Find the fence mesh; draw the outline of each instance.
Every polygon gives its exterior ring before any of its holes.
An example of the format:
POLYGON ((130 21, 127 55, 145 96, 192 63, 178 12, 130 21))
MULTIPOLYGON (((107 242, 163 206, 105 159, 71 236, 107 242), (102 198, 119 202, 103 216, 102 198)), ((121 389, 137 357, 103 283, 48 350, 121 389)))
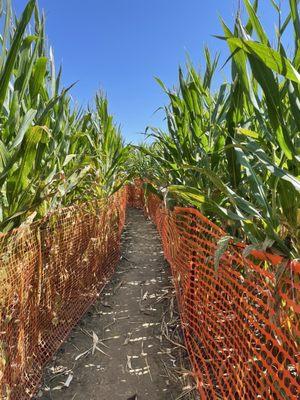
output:
POLYGON ((42 368, 62 343, 72 328, 93 302, 112 274, 119 258, 120 235, 125 221, 126 197, 126 189, 115 195, 110 204, 100 203, 88 204, 66 208, 53 213, 40 222, 19 229, 0 237, 0 301, 1 305, 0 326, 0 384, 2 400, 26 400, 33 396, 42 376, 42 368))
POLYGON ((127 192, 128 206, 131 207, 139 209, 143 209, 144 207, 144 193, 142 187, 142 181, 137 179, 136 179, 134 184, 130 185, 128 185, 127 190, 127 192))
MULTIPOLYGON (((138 181, 136 185, 128 188, 128 205, 145 209, 155 223, 161 235, 165 256, 171 266, 174 279, 186 343, 201 399, 264 399, 300 399, 299 353, 300 339, 300 264, 296 262, 284 262, 278 257, 256 252, 244 259, 242 246, 230 245, 221 257, 219 266, 215 267, 214 258, 218 240, 226 233, 194 209, 177 208, 173 211, 167 211, 160 200, 152 194, 147 197, 146 206, 141 185, 138 181)), ((1 400, 26 400, 33 396, 42 375, 42 369, 86 310, 95 300, 100 291, 112 274, 119 259, 120 234, 125 221, 126 190, 122 190, 108 205, 99 203, 89 204, 63 209, 48 216, 42 221, 22 228, 0 237, 0 376, 1 400)))
MULTIPOLYGON (((201 399, 217 400, 226 399, 244 399, 283 400, 300 399, 300 348, 300 264, 294 261, 285 262, 279 257, 257 252, 243 258, 243 247, 231 244, 221 257, 219 267, 214 262, 218 242, 226 233, 196 210, 189 208, 177 208, 173 211, 166 211, 161 201, 151 193, 146 200, 145 209, 157 226, 161 236, 165 256, 171 267, 175 284, 185 339, 201 399)), ((135 202, 140 201, 139 207, 144 206, 144 198, 139 184, 135 197, 135 202)))

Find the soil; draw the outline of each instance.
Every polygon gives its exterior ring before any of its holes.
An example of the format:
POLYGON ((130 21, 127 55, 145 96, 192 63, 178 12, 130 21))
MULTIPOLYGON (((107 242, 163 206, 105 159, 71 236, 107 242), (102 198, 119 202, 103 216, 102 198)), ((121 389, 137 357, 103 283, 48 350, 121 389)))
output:
POLYGON ((182 337, 169 268, 164 260, 159 237, 153 224, 145 219, 141 210, 129 209, 122 241, 122 259, 111 282, 105 288, 96 304, 90 309, 80 323, 74 328, 66 342, 46 369, 43 387, 38 394, 38 399, 47 400, 153 400, 190 399, 195 397, 187 368, 187 357, 182 345, 182 337))

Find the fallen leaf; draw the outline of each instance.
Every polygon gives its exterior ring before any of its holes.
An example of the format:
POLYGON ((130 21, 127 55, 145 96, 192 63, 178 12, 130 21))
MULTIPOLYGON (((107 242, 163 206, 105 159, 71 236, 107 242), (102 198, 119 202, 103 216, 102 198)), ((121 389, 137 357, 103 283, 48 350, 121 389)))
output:
POLYGON ((73 375, 71 374, 69 374, 67 379, 65 383, 64 384, 65 387, 69 387, 70 384, 73 379, 73 375))
POLYGON ((86 351, 80 354, 75 357, 75 361, 76 361, 88 353, 89 353, 90 350, 86 350, 86 351))
POLYGON ((99 341, 99 339, 96 333, 93 331, 92 335, 93 341, 92 354, 93 356, 97 347, 97 345, 99 341))

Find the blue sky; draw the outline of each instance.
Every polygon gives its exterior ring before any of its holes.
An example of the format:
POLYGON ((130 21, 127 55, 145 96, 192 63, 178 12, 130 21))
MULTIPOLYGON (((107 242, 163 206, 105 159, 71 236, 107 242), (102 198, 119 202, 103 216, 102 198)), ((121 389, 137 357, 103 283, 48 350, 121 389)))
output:
MULTIPOLYGON (((203 46, 207 45, 214 51, 221 51, 221 61, 225 61, 228 55, 226 44, 211 35, 222 33, 219 20, 220 14, 231 26, 239 0, 83 0, 39 0, 40 7, 44 9, 47 21, 47 32, 49 43, 53 46, 57 64, 63 63, 63 80, 64 86, 79 80, 72 92, 73 97, 81 104, 86 104, 91 100, 98 89, 104 90, 108 95, 111 111, 122 127, 122 131, 127 141, 138 142, 144 140, 140 134, 148 125, 163 127, 163 112, 153 113, 157 109, 168 101, 154 79, 156 75, 170 87, 177 83, 178 66, 185 63, 185 54, 188 53, 196 65, 200 65, 203 58, 203 46)), ((262 6, 259 14, 264 18, 268 30, 272 30, 276 21, 269 5, 269 0, 261 0, 262 6)), ((14 6, 18 14, 26 4, 26 0, 13 0, 14 6)), ((220 81, 226 74, 221 69, 218 73, 220 81)), ((289 0, 282 0, 285 9, 289 0)))

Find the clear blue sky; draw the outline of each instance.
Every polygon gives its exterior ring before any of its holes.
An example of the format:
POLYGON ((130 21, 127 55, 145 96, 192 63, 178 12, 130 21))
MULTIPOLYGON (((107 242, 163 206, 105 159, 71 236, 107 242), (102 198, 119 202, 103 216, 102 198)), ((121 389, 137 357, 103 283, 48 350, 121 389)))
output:
MULTIPOLYGON (((154 76, 160 77, 169 87, 177 83, 177 73, 179 64, 184 64, 186 52, 197 65, 203 60, 203 48, 206 43, 214 51, 222 51, 221 61, 225 60, 228 55, 226 44, 212 37, 213 34, 222 34, 219 19, 220 14, 231 26, 239 0, 39 0, 40 7, 44 9, 47 21, 47 33, 50 43, 54 49, 57 64, 63 63, 63 80, 64 86, 79 80, 72 93, 80 104, 86 104, 91 100, 98 89, 103 89, 108 95, 111 111, 122 127, 122 131, 127 141, 140 142, 143 138, 138 132, 143 132, 147 125, 163 127, 163 113, 159 112, 153 115, 155 110, 166 103, 166 98, 154 80, 154 76)), ((269 0, 261 0, 261 13, 269 30, 276 22, 269 6, 269 0)), ((18 14, 26 4, 26 0, 12 0, 18 14)), ((226 72, 220 70, 220 80, 226 72)), ((281 0, 286 8, 288 0, 281 0)))

